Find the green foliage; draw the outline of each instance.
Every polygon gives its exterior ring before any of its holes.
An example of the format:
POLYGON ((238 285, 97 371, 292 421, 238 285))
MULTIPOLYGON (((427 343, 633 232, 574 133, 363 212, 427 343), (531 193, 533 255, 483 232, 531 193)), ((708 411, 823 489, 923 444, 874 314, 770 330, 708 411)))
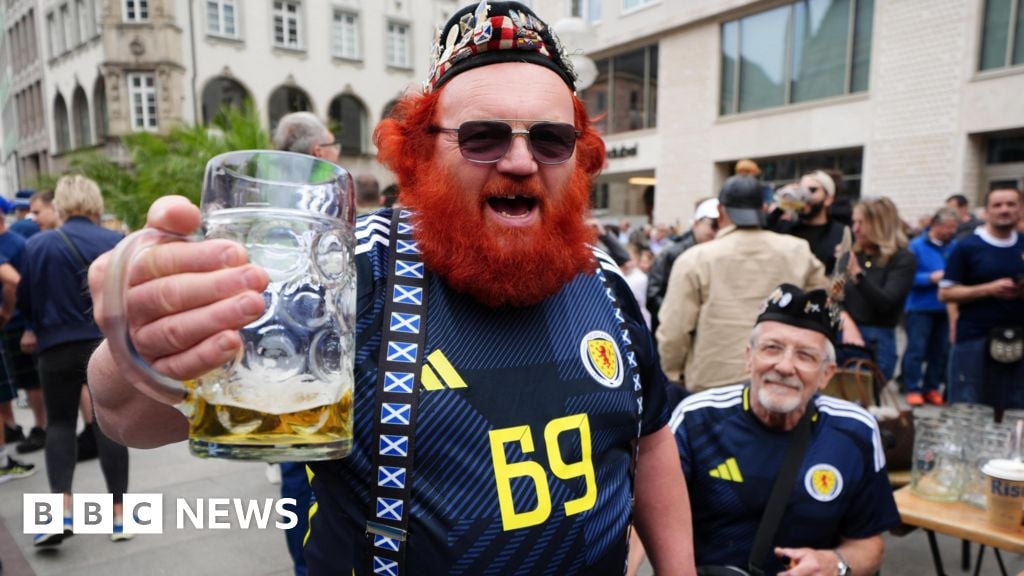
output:
MULTIPOLYGON (((148 207, 158 198, 165 195, 183 195, 198 203, 202 186, 203 175, 207 161, 218 154, 234 150, 270 148, 270 138, 261 126, 257 110, 248 102, 243 109, 225 108, 210 126, 175 126, 166 136, 143 132, 126 136, 122 142, 130 160, 129 164, 119 163, 100 152, 92 151, 73 156, 70 161, 71 172, 80 173, 96 181, 104 194, 106 211, 120 218, 131 228, 139 228, 144 224, 148 207)), ((39 188, 53 187, 58 177, 51 175, 43 175, 38 178, 39 188)))

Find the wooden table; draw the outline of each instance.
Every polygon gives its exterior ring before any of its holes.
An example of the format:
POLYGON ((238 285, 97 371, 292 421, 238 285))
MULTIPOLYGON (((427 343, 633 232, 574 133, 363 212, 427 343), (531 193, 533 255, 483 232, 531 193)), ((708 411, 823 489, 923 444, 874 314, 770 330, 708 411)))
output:
POLYGON ((985 510, 977 508, 961 502, 949 503, 931 501, 917 496, 911 490, 910 485, 895 491, 894 496, 903 523, 922 528, 927 532, 937 575, 945 575, 934 533, 937 532, 970 542, 975 542, 981 546, 974 572, 976 576, 980 571, 982 555, 986 546, 993 548, 1003 574, 1007 574, 999 550, 1024 554, 1024 527, 1016 530, 998 527, 988 522, 985 510))

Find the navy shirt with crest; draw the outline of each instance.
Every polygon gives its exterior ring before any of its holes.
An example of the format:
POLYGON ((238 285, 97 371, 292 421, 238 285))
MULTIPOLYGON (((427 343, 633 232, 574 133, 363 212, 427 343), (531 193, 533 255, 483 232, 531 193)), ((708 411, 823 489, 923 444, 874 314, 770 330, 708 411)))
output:
MULTIPOLYGON (((623 574, 632 488, 631 468, 632 446, 639 428, 646 435, 663 427, 668 419, 663 376, 641 313, 618 269, 605 254, 595 253, 595 273, 577 276, 559 292, 538 305, 518 308, 489 308, 451 290, 435 275, 429 283, 426 356, 435 370, 419 391, 407 559, 407 573, 420 575, 499 574, 623 574), (634 383, 642 384, 643 415, 639 415, 634 383)), ((390 209, 358 220, 356 261, 358 278, 354 443, 352 453, 344 460, 311 464, 316 505, 305 552, 311 574, 364 574, 367 564, 365 526, 376 471, 372 466, 374 402, 388 263, 390 209)))
MULTIPOLYGON (((1020 281, 1024 280, 1024 235, 1014 232, 1008 241, 1002 241, 989 235, 983 226, 959 242, 949 256, 941 286, 963 285, 973 286, 1005 278, 1020 281)), ((964 342, 988 337, 991 328, 1001 325, 1021 325, 1024 321, 1024 300, 985 297, 959 304, 959 313, 956 330, 957 342, 964 342)))
MULTIPOLYGON (((691 498, 695 552, 697 565, 730 565, 746 567, 757 530, 787 450, 791 434, 766 428, 750 409, 749 383, 712 389, 687 397, 676 407, 670 422, 676 437, 691 498)), ((874 417, 859 406, 841 399, 818 395, 813 398, 816 414, 812 422, 812 436, 772 546, 823 549, 834 549, 842 538, 861 539, 876 535, 901 524, 887 474, 879 431, 874 417)), ((773 556, 765 568, 770 575, 782 570, 781 562, 773 556)))

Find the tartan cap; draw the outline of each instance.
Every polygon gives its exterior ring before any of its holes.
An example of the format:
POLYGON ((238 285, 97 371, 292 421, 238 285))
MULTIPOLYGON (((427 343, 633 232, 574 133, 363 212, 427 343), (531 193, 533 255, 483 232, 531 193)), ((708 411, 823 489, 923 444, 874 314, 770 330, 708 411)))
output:
POLYGON ((529 7, 514 1, 489 2, 483 0, 477 4, 466 6, 454 13, 445 26, 438 30, 431 56, 431 66, 423 88, 425 93, 432 92, 458 74, 477 67, 504 62, 526 62, 546 67, 559 75, 571 90, 575 91, 576 74, 563 46, 550 26, 541 20, 529 7))

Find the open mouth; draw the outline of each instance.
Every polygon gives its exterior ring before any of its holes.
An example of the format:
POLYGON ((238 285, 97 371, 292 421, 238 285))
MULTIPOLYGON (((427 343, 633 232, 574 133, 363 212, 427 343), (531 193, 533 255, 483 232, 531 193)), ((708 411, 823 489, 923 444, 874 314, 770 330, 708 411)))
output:
POLYGON ((535 198, 521 195, 507 195, 505 196, 496 196, 488 198, 486 202, 494 216, 507 225, 516 226, 523 226, 532 222, 537 217, 539 201, 535 198))
POLYGON ((487 200, 488 205, 496 212, 507 217, 523 217, 528 215, 536 207, 537 203, 536 199, 518 195, 511 196, 493 197, 487 200))

